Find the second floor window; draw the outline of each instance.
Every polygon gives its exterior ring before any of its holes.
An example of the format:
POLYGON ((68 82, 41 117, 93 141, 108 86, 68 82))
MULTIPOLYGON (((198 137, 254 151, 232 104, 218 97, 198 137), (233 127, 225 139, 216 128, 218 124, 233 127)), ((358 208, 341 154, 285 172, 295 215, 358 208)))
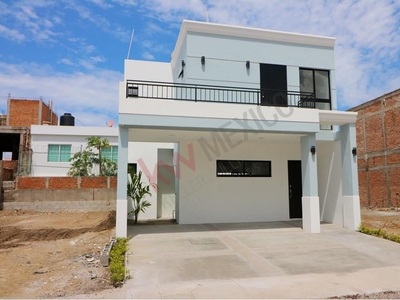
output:
POLYGON ((117 163, 118 161, 118 146, 111 146, 108 148, 102 148, 101 154, 102 152, 102 157, 112 160, 112 161, 117 163))
POLYGON ((48 145, 48 162, 69 162, 69 160, 71 156, 71 145, 48 145))
POLYGON ((301 67, 300 72, 300 91, 303 92, 314 93, 316 101, 316 108, 324 110, 331 110, 331 103, 330 82, 329 71, 325 70, 302 69, 301 67))

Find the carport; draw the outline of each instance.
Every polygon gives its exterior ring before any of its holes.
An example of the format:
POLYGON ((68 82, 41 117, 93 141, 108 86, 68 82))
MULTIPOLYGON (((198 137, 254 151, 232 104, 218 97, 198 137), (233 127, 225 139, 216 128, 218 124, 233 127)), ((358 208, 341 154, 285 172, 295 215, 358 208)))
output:
MULTIPOLYGON (((193 108, 185 117, 172 115, 184 104, 152 99, 152 106, 157 100, 159 109, 166 115, 130 114, 120 114, 119 135, 119 173, 117 203, 117 236, 126 236, 126 224, 127 206, 125 177, 128 153, 128 142, 148 142, 175 143, 173 158, 175 194, 175 214, 177 222, 181 224, 287 221, 293 219, 302 219, 302 227, 306 232, 320 233, 320 221, 330 222, 355 230, 358 226, 360 221, 356 158, 352 153, 355 143, 355 128, 353 122, 356 115, 341 112, 306 109, 260 107, 233 104, 185 103, 186 109, 193 108), (320 125, 340 125, 340 131, 320 132, 320 125), (219 108, 216 114, 222 117, 204 117, 204 111, 211 107, 219 108), (232 169, 224 171, 219 169, 220 165, 233 165, 232 169), (233 170, 240 165, 245 166, 241 171, 233 170), (257 173, 258 163, 263 173, 257 173), (296 162, 295 167, 290 166, 292 162, 296 162)), ((135 99, 139 108, 148 104, 149 100, 135 99)), ((149 170, 157 170, 156 166, 149 166, 149 170)), ((161 182, 150 182, 157 185, 161 182)))

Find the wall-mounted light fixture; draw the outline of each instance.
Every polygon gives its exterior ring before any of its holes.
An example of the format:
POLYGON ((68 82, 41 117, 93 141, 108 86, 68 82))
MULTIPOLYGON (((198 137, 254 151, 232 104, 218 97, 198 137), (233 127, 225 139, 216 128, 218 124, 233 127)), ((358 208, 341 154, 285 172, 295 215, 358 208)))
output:
POLYGON ((201 56, 201 64, 204 65, 205 65, 205 56, 201 56))
POLYGON ((181 61, 182 69, 178 76, 178 80, 180 78, 183 78, 184 74, 185 61, 183 60, 181 61))
POLYGON ((311 147, 310 151, 312 155, 315 155, 316 151, 316 147, 315 146, 311 146, 311 147))
POLYGON ((353 156, 356 156, 357 154, 357 150, 355 146, 354 148, 353 146, 352 151, 353 156))
POLYGON ((246 62, 246 69, 250 69, 250 62, 248 59, 246 62))

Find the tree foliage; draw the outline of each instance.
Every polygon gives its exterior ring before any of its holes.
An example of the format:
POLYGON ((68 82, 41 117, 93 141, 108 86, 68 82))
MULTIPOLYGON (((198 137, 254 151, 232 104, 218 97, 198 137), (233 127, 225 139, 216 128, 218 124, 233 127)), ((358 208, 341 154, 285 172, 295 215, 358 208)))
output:
POLYGON ((146 208, 151 206, 151 203, 144 199, 147 195, 151 196, 150 189, 151 184, 146 185, 141 181, 142 173, 140 170, 138 174, 130 173, 129 174, 128 182, 127 187, 127 196, 132 200, 132 204, 133 208, 128 214, 130 216, 134 215, 134 223, 136 224, 138 220, 138 216, 140 212, 145 212, 146 208))
POLYGON ((70 159, 71 165, 70 169, 68 173, 69 176, 97 176, 93 171, 97 165, 99 170, 98 176, 117 176, 117 164, 110 159, 102 156, 102 150, 106 148, 111 148, 108 139, 102 139, 98 136, 93 136, 86 138, 87 144, 84 150, 78 152, 74 154, 72 158, 70 159))

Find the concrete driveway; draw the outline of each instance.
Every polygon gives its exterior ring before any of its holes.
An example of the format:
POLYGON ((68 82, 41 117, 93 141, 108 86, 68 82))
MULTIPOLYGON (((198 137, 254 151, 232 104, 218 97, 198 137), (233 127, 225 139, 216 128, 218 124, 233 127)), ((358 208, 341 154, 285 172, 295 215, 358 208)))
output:
POLYGON ((132 277, 123 288, 126 297, 137 298, 323 298, 351 294, 357 294, 400 289, 400 244, 343 229, 331 224, 322 224, 322 233, 316 234, 304 233, 300 227, 300 221, 286 222, 226 224, 184 225, 171 224, 130 226, 127 233, 131 236, 128 268, 132 277))

